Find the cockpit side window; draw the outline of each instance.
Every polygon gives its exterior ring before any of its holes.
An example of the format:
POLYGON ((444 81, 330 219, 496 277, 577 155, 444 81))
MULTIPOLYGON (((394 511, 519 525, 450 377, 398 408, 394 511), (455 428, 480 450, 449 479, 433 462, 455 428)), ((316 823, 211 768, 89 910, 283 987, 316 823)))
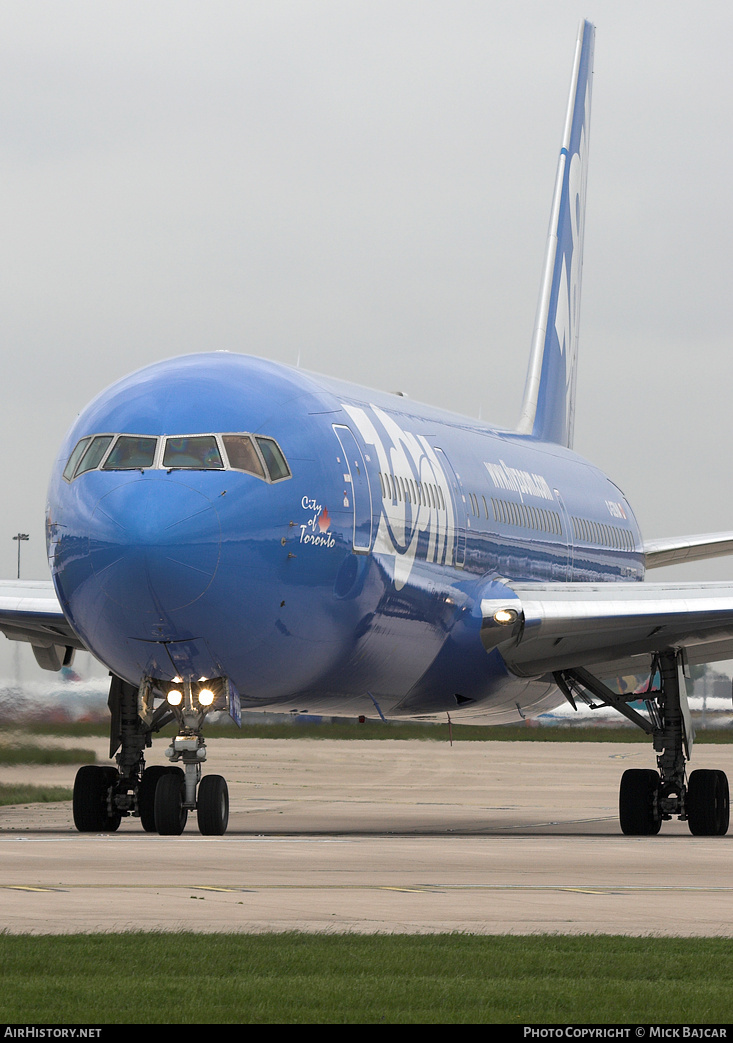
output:
POLYGON ((256 436, 256 440, 263 457, 269 473, 271 481, 275 482, 291 476, 291 472, 279 447, 273 439, 256 436))
POLYGON ((71 481, 80 458, 90 440, 89 436, 83 438, 77 443, 70 456, 65 469, 64 468, 63 476, 67 481, 71 481))
POLYGON ((96 436, 92 439, 80 461, 80 462, 74 473, 74 478, 86 472, 97 468, 104 455, 113 439, 113 435, 104 435, 100 436, 96 436))
POLYGON ((163 468, 223 469, 224 466, 215 436, 206 436, 193 436, 171 437, 166 440, 165 450, 163 460, 163 468))
POLYGON ((139 469, 152 467, 157 443, 157 439, 152 437, 121 435, 117 440, 102 469, 109 470, 139 469))
POLYGON ((249 435, 223 435, 223 441, 230 465, 233 469, 245 471, 262 479, 266 478, 262 462, 249 435))

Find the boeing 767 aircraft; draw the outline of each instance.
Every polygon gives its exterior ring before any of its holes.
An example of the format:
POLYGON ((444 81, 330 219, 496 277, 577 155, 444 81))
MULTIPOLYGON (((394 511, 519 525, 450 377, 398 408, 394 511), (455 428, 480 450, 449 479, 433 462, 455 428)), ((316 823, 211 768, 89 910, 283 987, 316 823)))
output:
POLYGON ((729 824, 728 782, 722 770, 686 771, 693 740, 685 688, 686 665, 733 658, 733 584, 648 583, 646 569, 732 551, 733 532, 644 543, 629 502, 613 481, 572 450, 594 31, 587 21, 579 28, 557 172, 535 328, 519 425, 513 432, 387 394, 244 355, 221 352, 188 355, 150 365, 104 390, 77 418, 60 447, 48 492, 47 541, 52 583, 2 585, 0 627, 10 639, 29 641, 41 666, 56 671, 86 648, 110 669, 111 751, 117 766, 84 766, 74 782, 74 822, 80 831, 116 830, 123 816, 139 816, 144 830, 177 835, 194 809, 202 834, 224 834, 230 814, 226 781, 203 772, 206 715, 226 709, 238 721, 242 709, 319 714, 507 722, 542 713, 566 700, 614 707, 650 735, 658 770, 626 770, 620 784, 620 825, 627 834, 653 834, 673 815, 687 821, 692 834, 725 834, 729 824), (649 673, 645 713, 638 712, 607 681, 627 671, 649 673), (165 766, 145 766, 145 753, 155 732, 173 720, 178 723, 165 766))

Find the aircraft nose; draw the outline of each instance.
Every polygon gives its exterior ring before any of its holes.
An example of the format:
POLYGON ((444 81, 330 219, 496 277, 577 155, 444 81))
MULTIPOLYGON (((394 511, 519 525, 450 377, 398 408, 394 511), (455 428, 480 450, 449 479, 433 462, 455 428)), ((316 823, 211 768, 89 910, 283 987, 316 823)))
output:
POLYGON ((117 486, 99 499, 90 520, 89 554, 91 566, 101 589, 113 601, 129 609, 153 604, 158 612, 167 613, 187 606, 201 597, 212 581, 218 566, 221 537, 218 513, 212 501, 198 490, 168 476, 140 478, 117 486))

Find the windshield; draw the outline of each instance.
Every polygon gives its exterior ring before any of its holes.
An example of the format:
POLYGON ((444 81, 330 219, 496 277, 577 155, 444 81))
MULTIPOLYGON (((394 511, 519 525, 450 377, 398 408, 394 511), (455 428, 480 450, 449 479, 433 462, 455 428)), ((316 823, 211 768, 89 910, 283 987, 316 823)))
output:
POLYGON ((167 438, 163 460, 163 467, 169 468, 223 469, 224 465, 216 440, 212 434, 207 436, 186 436, 167 438))
POLYGON ((291 478, 291 472, 281 448, 272 437, 244 433, 176 435, 164 437, 123 434, 88 435, 79 440, 72 451, 63 472, 64 479, 70 482, 84 473, 100 468, 106 471, 116 470, 159 469, 231 470, 244 472, 268 483, 274 483, 291 478))
POLYGON ((104 470, 123 469, 136 469, 152 467, 155 455, 157 439, 151 437, 129 436, 122 435, 117 440, 104 465, 104 470))

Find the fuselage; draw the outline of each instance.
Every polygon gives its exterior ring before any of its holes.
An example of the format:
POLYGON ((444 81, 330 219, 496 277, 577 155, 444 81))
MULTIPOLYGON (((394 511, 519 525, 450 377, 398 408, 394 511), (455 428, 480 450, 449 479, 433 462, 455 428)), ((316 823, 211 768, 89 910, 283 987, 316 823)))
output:
POLYGON ((642 542, 632 510, 620 490, 596 468, 571 451, 413 402, 251 357, 216 351, 169 360, 140 370, 104 391, 80 414, 61 447, 49 488, 47 529, 49 559, 59 600, 79 638, 114 674, 137 685, 143 677, 229 677, 245 709, 394 716, 446 714, 504 720, 540 711, 559 701, 554 684, 511 676, 497 651, 487 654, 479 638, 481 598, 506 581, 612 581, 644 578, 642 542))

